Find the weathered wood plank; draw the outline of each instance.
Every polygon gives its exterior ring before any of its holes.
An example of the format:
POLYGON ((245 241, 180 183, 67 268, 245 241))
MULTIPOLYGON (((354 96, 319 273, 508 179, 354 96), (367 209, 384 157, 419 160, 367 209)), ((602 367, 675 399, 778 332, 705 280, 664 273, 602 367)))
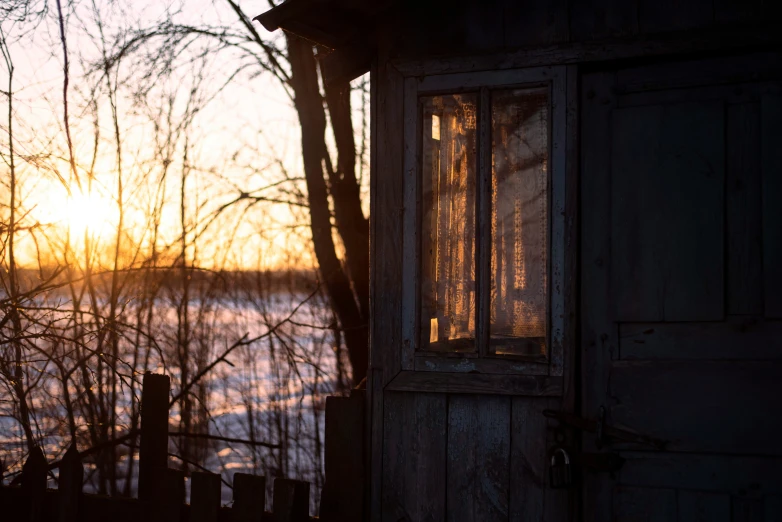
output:
POLYGON ((72 443, 62 458, 59 469, 58 480, 58 522, 75 522, 79 519, 82 496, 82 490, 84 469, 75 443, 72 443))
POLYGON ((360 522, 363 517, 363 496, 355 494, 363 490, 364 482, 364 397, 362 393, 351 397, 326 397, 325 454, 325 484, 321 493, 320 518, 325 521, 330 520, 345 522, 360 522))
POLYGON ((642 520, 646 522, 668 522, 676 520, 676 491, 671 489, 634 488, 629 487, 619 487, 614 496, 614 520, 621 521, 629 521, 642 520))
POLYGON ((44 508, 44 501, 46 493, 47 477, 47 464, 46 459, 41 448, 36 445, 31 450, 22 468, 21 481, 21 487, 23 498, 24 511, 26 511, 26 520, 33 522, 42 522, 46 519, 44 508))
POLYGON ((694 53, 727 51, 734 53, 742 51, 751 52, 761 46, 776 46, 782 38, 772 23, 764 26, 731 28, 716 33, 712 30, 693 30, 674 35, 647 36, 643 40, 631 39, 618 40, 607 46, 604 42, 591 42, 575 41, 570 44, 548 46, 534 49, 525 49, 493 54, 464 54, 448 57, 417 59, 395 60, 394 64, 405 76, 420 76, 447 73, 543 66, 554 63, 565 65, 631 58, 671 56, 675 55, 690 56, 694 53))
POLYGON ((644 34, 700 28, 710 26, 713 21, 713 0, 689 0, 685 1, 673 0, 639 0, 639 22, 640 32, 644 34))
MULTIPOLYGON (((609 364, 613 353, 618 352, 617 329, 611 318, 610 271, 610 238, 606 231, 610 229, 610 186, 611 114, 617 100, 613 94, 615 79, 614 73, 601 73, 584 76, 582 85, 581 148, 581 200, 590 204, 590 211, 582 213, 581 244, 581 298, 580 302, 581 320, 581 408, 584 416, 596 419, 600 405, 604 403, 605 384, 608 378, 609 364)), ((605 474, 595 474, 585 478, 583 501, 583 520, 609 520, 611 516, 611 479, 605 474)), ((596 451, 595 438, 582 433, 581 442, 584 451, 596 451)))
POLYGON ((576 355, 579 349, 577 328, 580 309, 578 305, 580 260, 579 243, 579 213, 580 190, 579 171, 580 167, 579 154, 579 136, 580 132, 579 111, 579 72, 577 66, 567 66, 566 71, 566 136, 565 211, 563 287, 564 306, 562 324, 563 375, 564 394, 563 407, 570 411, 575 411, 577 398, 579 393, 576 387, 576 355))
POLYGON ((399 520, 446 520, 446 514, 446 396, 442 394, 394 393, 385 391, 384 421, 383 481, 382 492, 382 520, 395 522, 399 520))
POLYGON ((720 493, 712 493, 699 491, 679 490, 678 495, 677 507, 678 515, 678 520, 689 522, 731 522, 731 499, 729 495, 720 493))
MULTIPOLYGON (((621 95, 638 92, 668 90, 707 86, 712 87, 752 81, 760 81, 779 78, 782 73, 782 55, 778 52, 760 52, 749 54, 730 56, 723 56, 694 60, 667 60, 648 65, 625 68, 617 71, 617 93, 621 95)), ((677 97, 685 96, 685 92, 680 91, 670 93, 677 97)))
POLYGON ((145 500, 153 498, 154 494, 151 484, 155 481, 154 476, 161 469, 167 467, 168 453, 168 425, 170 378, 166 375, 154 374, 148 371, 143 377, 141 405, 141 429, 139 451, 139 461, 138 494, 140 499, 145 500))
POLYGON ((752 317, 730 317, 724 322, 664 323, 623 323, 619 325, 619 344, 621 359, 708 359, 712 360, 727 359, 782 359, 782 321, 757 319, 752 317))
POLYGON ((505 47, 510 48, 540 46, 566 42, 569 37, 568 6, 566 0, 530 0, 521 2, 516 0, 505 0, 503 14, 505 41, 505 47))
POLYGON ((732 498, 731 511, 731 522, 765 522, 765 510, 764 503, 762 498, 744 498, 735 496, 732 498))
POLYGON ((670 441, 666 449, 681 451, 722 452, 737 454, 782 455, 777 435, 782 429, 782 418, 777 413, 777 403, 769 398, 782 396, 782 362, 778 361, 622 361, 612 364, 609 395, 618 398, 618 403, 610 408, 612 422, 647 435, 670 441))
POLYGON ((412 370, 414 365, 414 352, 420 341, 416 338, 417 310, 417 295, 420 282, 419 263, 420 255, 419 212, 419 181, 422 176, 419 172, 418 150, 419 144, 418 126, 419 110, 416 81, 414 78, 405 78, 404 83, 404 203, 403 230, 402 284, 402 334, 401 367, 405 370, 412 370))
POLYGON ((550 366, 544 355, 540 357, 540 362, 532 362, 524 360, 508 358, 489 358, 481 359, 471 354, 440 354, 422 353, 416 355, 414 370, 428 372, 475 373, 521 374, 530 375, 548 375, 550 371, 550 366))
POLYGON ((778 480, 778 472, 782 459, 778 457, 742 456, 640 452, 622 452, 625 461, 621 471, 621 479, 623 483, 631 486, 697 490, 708 492, 735 494, 750 491, 755 495, 782 495, 782 482, 778 480))
POLYGON ((371 226, 372 238, 370 267, 371 271, 371 366, 383 369, 384 382, 390 380, 401 368, 401 343, 402 288, 399 283, 402 277, 403 217, 404 200, 403 173, 403 80, 401 74, 389 64, 385 62, 378 66, 377 83, 377 118, 373 121, 375 126, 375 148, 377 161, 373 161, 371 226))
POLYGON ((762 172, 763 208, 763 258, 765 302, 765 317, 782 318, 782 268, 782 232, 782 162, 782 102, 782 96, 767 95, 762 98, 761 107, 762 172))
POLYGON ((726 203, 727 211, 727 305, 729 314, 757 315, 763 312, 763 274, 761 241, 762 233, 762 219, 760 169, 760 108, 758 103, 746 103, 728 106, 727 113, 726 203))
POLYGON ((266 489, 265 477, 242 473, 235 473, 233 477, 233 493, 232 518, 233 522, 261 522, 265 511, 266 489))
POLYGON ((382 511, 383 458, 384 452, 384 397, 382 371, 371 367, 368 374, 367 391, 367 426, 366 431, 367 435, 368 471, 369 483, 365 488, 370 520, 380 520, 382 511))
POLYGON ((403 371, 399 373, 393 381, 387 385, 387 389, 395 391, 492 394, 505 395, 534 396, 561 396, 563 388, 562 378, 536 375, 514 375, 465 373, 455 373, 403 371))
POLYGON ((587 0, 571 3, 570 30, 572 41, 586 41, 614 37, 634 35, 638 33, 638 0, 587 0))
POLYGON ((309 522, 309 507, 310 485, 308 482, 290 479, 280 478, 275 478, 273 496, 273 506, 272 518, 273 522, 309 522))
POLYGON ((449 521, 508 520, 508 509, 510 478, 510 426, 511 410, 509 398, 493 396, 485 397, 470 395, 449 396, 448 409, 447 512, 449 521))
POLYGON ((547 420, 540 411, 548 407, 543 400, 513 397, 511 409, 511 452, 509 498, 509 520, 544 520, 544 509, 545 491, 548 485, 547 466, 547 420))
POLYGON ((221 482, 220 475, 212 473, 202 472, 194 472, 191 474, 190 519, 191 522, 217 522, 221 501, 221 482))
POLYGON ((150 492, 151 496, 146 504, 146 517, 153 522, 167 522, 175 520, 181 520, 185 507, 185 479, 183 470, 164 468, 157 468, 151 477, 150 492))
POLYGON ((724 110, 721 102, 692 103, 619 108, 613 114, 612 173, 612 253, 611 257, 612 289, 616 296, 615 319, 623 321, 655 321, 718 320, 723 318, 723 264, 724 110))

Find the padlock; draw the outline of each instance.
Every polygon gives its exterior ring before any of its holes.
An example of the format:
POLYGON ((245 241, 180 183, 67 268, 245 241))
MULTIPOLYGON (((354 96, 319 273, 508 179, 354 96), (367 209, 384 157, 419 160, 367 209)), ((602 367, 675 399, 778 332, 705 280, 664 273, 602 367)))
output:
POLYGON ((560 489, 570 487, 572 483, 572 474, 570 458, 567 452, 564 448, 558 447, 552 453, 549 470, 550 480, 550 487, 554 489, 560 489))

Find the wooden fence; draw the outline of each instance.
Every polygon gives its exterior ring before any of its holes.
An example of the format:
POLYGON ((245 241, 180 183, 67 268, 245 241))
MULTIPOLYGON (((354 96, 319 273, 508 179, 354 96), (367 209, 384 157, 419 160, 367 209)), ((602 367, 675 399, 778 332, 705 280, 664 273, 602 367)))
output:
MULTIPOLYGON (((146 373, 143 379, 139 456, 138 499, 85 494, 82 490, 84 472, 81 458, 93 451, 78 452, 73 444, 59 462, 47 463, 42 451, 37 446, 29 455, 16 485, 0 486, 0 519, 30 522, 54 521, 63 522, 143 521, 148 522, 300 522, 309 521, 310 486, 308 482, 282 478, 274 478, 271 512, 266 509, 266 477, 240 473, 233 475, 233 500, 229 508, 221 506, 221 474, 205 472, 191 472, 191 503, 185 504, 185 476, 182 470, 168 468, 168 424, 170 380, 168 376, 146 373), (53 468, 59 468, 58 490, 47 489, 47 475, 53 468)), ((356 522, 363 520, 364 498, 364 393, 355 389, 351 397, 327 397, 326 409, 325 483, 321 496, 320 521, 356 522)))

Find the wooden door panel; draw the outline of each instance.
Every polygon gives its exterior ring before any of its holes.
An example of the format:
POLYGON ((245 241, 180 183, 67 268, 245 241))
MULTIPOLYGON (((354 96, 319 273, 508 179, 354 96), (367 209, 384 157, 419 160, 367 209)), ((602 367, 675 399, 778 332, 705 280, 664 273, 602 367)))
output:
POLYGON ((611 185, 612 223, 612 247, 611 268, 617 321, 672 321, 717 320, 723 317, 723 253, 724 111, 723 102, 709 101, 621 108, 613 111, 611 185))
POLYGON ((447 487, 448 492, 447 507, 449 521, 507 520, 510 477, 511 399, 507 397, 471 395, 453 395, 449 397, 448 414, 447 487))
POLYGON ((441 521, 446 519, 446 451, 447 395, 441 394, 386 392, 384 399, 384 424, 382 506, 382 521, 415 520, 441 521))
POLYGON ((768 409, 767 397, 779 397, 782 362, 760 361, 619 361, 612 364, 609 395, 617 400, 610 408, 611 422, 669 442, 665 449, 673 451, 694 451, 722 453, 782 455, 782 446, 775 434, 782 433, 782 417, 768 409))
POLYGON ((609 424, 668 441, 665 451, 583 435, 584 451, 614 451, 626 460, 618 474, 583 471, 583 520, 780 520, 782 448, 778 442, 782 427, 778 401, 782 391, 782 269, 782 141, 782 55, 768 55, 722 58, 676 63, 590 74, 582 77, 581 216, 582 413, 596 419, 603 407, 609 424))

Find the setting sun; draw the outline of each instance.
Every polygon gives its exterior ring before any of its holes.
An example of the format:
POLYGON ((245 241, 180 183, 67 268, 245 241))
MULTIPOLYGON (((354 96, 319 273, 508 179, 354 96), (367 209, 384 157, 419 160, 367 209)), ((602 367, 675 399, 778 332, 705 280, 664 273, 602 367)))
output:
POLYGON ((116 219, 118 209, 112 200, 97 193, 83 193, 75 192, 64 199, 64 205, 50 209, 50 219, 53 224, 68 232, 72 238, 79 238, 87 234, 93 239, 98 239, 111 231, 111 225, 116 219))

